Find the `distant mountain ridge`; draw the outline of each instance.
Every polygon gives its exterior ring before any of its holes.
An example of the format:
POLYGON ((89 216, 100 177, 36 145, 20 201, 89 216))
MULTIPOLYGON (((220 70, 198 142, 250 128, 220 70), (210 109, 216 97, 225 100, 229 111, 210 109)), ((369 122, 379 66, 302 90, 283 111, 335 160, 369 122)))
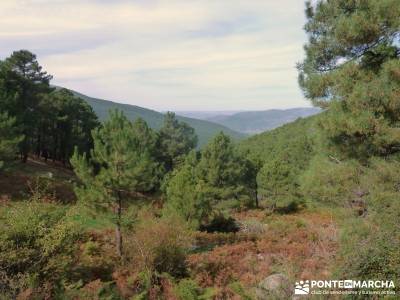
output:
MULTIPOLYGON (((112 101, 95 98, 93 98, 75 91, 68 89, 77 96, 85 100, 93 109, 101 121, 106 119, 110 109, 117 109, 122 110, 129 119, 133 120, 139 118, 139 117, 145 120, 151 128, 158 130, 162 126, 164 118, 164 114, 159 112, 134 105, 118 103, 112 101)), ((233 139, 238 140, 245 138, 245 134, 237 132, 222 125, 205 120, 202 120, 179 116, 177 114, 177 119, 186 123, 195 129, 197 136, 198 134, 199 141, 198 146, 202 147, 212 138, 218 133, 222 131, 233 139)), ((59 89, 63 87, 55 87, 59 89)))
POLYGON ((301 117, 303 118, 317 114, 321 112, 321 109, 312 107, 310 108, 304 107, 306 108, 278 109, 274 109, 262 111, 250 111, 240 112, 229 115, 218 115, 207 118, 206 120, 217 123, 239 132, 247 134, 256 134, 264 131, 273 129, 288 123, 292 122, 301 117))

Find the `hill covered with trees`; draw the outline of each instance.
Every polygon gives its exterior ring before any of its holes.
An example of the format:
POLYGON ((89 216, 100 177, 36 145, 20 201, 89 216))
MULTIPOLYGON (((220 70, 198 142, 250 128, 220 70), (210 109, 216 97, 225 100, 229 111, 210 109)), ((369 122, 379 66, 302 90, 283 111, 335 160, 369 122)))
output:
MULTIPOLYGON (((147 122, 150 127, 156 130, 160 129, 163 123, 164 118, 164 114, 156 111, 133 105, 117 103, 111 101, 93 98, 71 90, 72 93, 80 98, 85 100, 93 109, 100 120, 103 121, 107 118, 108 114, 111 109, 117 109, 123 111, 124 113, 129 119, 134 120, 138 118, 141 118, 147 122)), ((240 132, 229 128, 229 127, 210 121, 185 117, 177 115, 178 120, 186 123, 195 129, 199 139, 199 147, 203 146, 216 134, 221 131, 228 135, 235 140, 239 140, 245 138, 246 134, 240 132)))

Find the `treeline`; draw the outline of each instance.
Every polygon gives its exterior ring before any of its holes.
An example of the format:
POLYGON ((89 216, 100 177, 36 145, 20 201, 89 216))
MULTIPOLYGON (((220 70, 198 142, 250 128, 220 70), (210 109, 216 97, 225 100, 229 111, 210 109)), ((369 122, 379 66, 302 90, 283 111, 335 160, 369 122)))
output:
POLYGON ((9 122, 13 122, 13 128, 19 140, 16 146, 22 160, 26 162, 29 154, 50 159, 60 161, 65 165, 69 164, 69 160, 75 146, 82 152, 90 151, 92 144, 91 131, 99 125, 97 117, 90 106, 86 102, 64 89, 59 90, 49 86, 52 76, 43 71, 34 54, 25 50, 14 52, 11 56, 0 62, 0 111, 4 118, 9 118, 9 122))

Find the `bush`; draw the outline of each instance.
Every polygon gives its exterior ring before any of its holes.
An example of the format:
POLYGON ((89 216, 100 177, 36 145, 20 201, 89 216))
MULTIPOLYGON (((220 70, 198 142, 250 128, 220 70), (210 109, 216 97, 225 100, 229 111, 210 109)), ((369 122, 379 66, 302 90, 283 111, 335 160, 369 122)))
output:
POLYGON ((362 191, 361 199, 365 203, 367 212, 362 218, 357 218, 353 217, 346 220, 341 238, 342 245, 340 255, 342 263, 338 267, 338 273, 343 276, 361 279, 394 280, 397 290, 400 283, 398 279, 400 275, 400 235, 398 229, 398 221, 400 217, 400 205, 399 201, 400 183, 400 176, 398 171, 400 167, 400 162, 392 159, 372 159, 369 163, 369 165, 360 179, 360 191, 362 191), (344 270, 346 270, 346 274, 343 274, 344 270))
POLYGON ((0 294, 14 296, 26 288, 39 288, 47 284, 53 285, 53 290, 61 287, 62 283, 70 280, 71 271, 74 253, 77 249, 76 242, 81 236, 77 227, 71 223, 66 221, 66 209, 57 205, 33 202, 29 202, 13 206, 4 213, 1 223, 2 231, 0 235, 0 276, 7 279, 0 286, 0 294))
POLYGON ((185 225, 177 218, 165 218, 157 219, 148 214, 143 214, 139 219, 136 229, 133 235, 127 236, 125 249, 128 260, 134 264, 134 268, 138 273, 143 271, 157 276, 157 274, 167 273, 177 278, 181 278, 187 274, 186 265, 186 255, 188 250, 192 243, 192 237, 190 231, 186 229, 185 225))
POLYGON ((175 288, 175 292, 179 300, 199 300, 202 293, 202 289, 197 285, 197 283, 190 279, 184 279, 179 282, 175 288))
POLYGON ((398 279, 400 276, 400 236, 398 232, 393 232, 393 227, 380 226, 372 225, 362 219, 349 221, 346 225, 341 238, 342 245, 340 254, 341 262, 337 267, 337 273, 342 277, 364 280, 369 280, 373 279, 380 280, 394 280, 395 286, 398 287, 400 283, 398 279))

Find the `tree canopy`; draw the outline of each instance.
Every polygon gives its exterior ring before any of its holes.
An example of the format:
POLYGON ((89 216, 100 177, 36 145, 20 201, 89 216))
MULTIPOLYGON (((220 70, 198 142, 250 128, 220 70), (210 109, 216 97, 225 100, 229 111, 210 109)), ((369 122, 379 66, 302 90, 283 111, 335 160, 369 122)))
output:
POLYGON ((169 111, 165 116, 163 125, 159 132, 160 145, 161 153, 161 157, 163 158, 166 170, 170 171, 174 168, 181 162, 184 160, 184 156, 197 146, 198 138, 193 128, 183 122, 179 122, 176 118, 175 114, 169 111))
POLYGON ((28 159, 28 154, 35 154, 43 157, 47 160, 49 158, 67 163, 72 154, 75 145, 82 152, 88 152, 92 145, 91 130, 100 125, 97 117, 90 106, 83 100, 75 96, 66 89, 56 90, 49 85, 52 76, 43 71, 34 54, 25 50, 15 51, 10 57, 0 63, 0 111, 5 112, 15 119, 15 126, 24 135, 19 144, 19 151, 24 161, 28 159))
POLYGON ((314 104, 328 109, 327 116, 321 124, 329 140, 345 154, 363 159, 373 155, 387 155, 400 150, 400 104, 398 97, 400 90, 400 43, 400 7, 397 0, 371 0, 359 1, 333 0, 331 1, 319 1, 314 6, 308 1, 306 10, 307 20, 305 30, 308 36, 308 42, 305 47, 306 58, 299 66, 300 73, 299 80, 305 94, 314 104))
POLYGON ((227 200, 234 199, 246 202, 250 201, 250 198, 255 197, 251 188, 251 184, 249 175, 250 169, 249 163, 244 156, 239 153, 232 142, 230 138, 221 132, 201 151, 201 158, 197 166, 198 177, 208 195, 214 203, 223 200, 227 200))

